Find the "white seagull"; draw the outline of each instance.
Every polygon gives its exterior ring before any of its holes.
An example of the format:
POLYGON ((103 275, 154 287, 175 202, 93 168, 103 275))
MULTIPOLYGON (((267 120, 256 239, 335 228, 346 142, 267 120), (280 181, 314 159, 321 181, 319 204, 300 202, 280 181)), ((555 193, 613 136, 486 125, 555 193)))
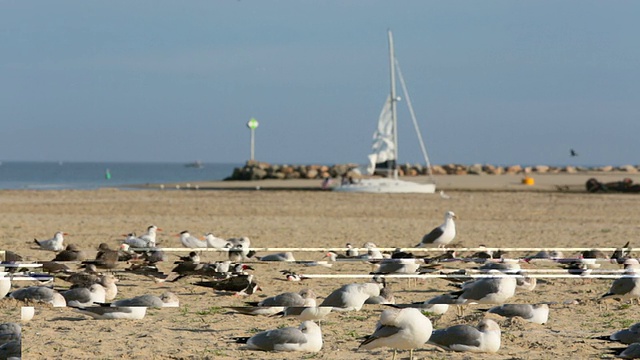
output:
POLYGON ((312 321, 303 321, 299 327, 288 327, 264 331, 257 334, 251 337, 239 337, 233 339, 238 343, 246 344, 246 349, 269 351, 289 351, 312 352, 319 352, 323 347, 322 333, 320 327, 312 321))
POLYGON ((519 317, 529 322, 540 324, 544 324, 548 321, 549 311, 549 305, 540 303, 542 304, 506 304, 494 307, 488 310, 489 313, 494 313, 504 317, 519 317))
POLYGON ((150 225, 147 229, 146 233, 140 236, 140 240, 141 239, 146 242, 147 246, 145 247, 151 248, 156 247, 156 243, 157 231, 161 231, 163 230, 154 225, 150 225))
POLYGON ((203 240, 201 240, 193 236, 187 231, 185 230, 175 236, 181 237, 180 238, 180 240, 183 246, 189 248, 207 248, 207 242, 203 240))
POLYGON ((602 340, 619 342, 623 344, 630 344, 640 342, 640 323, 635 323, 626 329, 620 330, 615 332, 609 336, 600 336, 595 338, 602 340))
POLYGON ((506 300, 514 296, 517 285, 516 277, 511 275, 505 275, 497 270, 489 270, 488 277, 483 277, 464 284, 462 290, 450 293, 456 300, 456 304, 471 304, 475 303, 488 304, 504 304, 506 300))
POLYGON ((34 241, 41 249, 46 250, 58 252, 64 250, 64 244, 63 246, 64 236, 68 235, 70 234, 63 232, 59 231, 54 234, 53 238, 46 240, 40 240, 34 239, 34 241))
POLYGON ((207 245, 207 247, 212 248, 221 249, 226 247, 228 243, 229 242, 225 239, 217 237, 211 233, 207 233, 204 235, 204 239, 207 245))
POLYGON ((395 359, 397 349, 404 350, 410 350, 410 358, 413 359, 413 349, 418 348, 425 344, 430 338, 432 331, 432 326, 431 321, 420 312, 420 310, 413 308, 406 308, 404 309, 388 309, 383 311, 378 322, 374 333, 370 335, 360 344, 359 349, 369 350, 381 347, 389 347, 394 350, 393 359, 395 359))
POLYGON ((434 229, 423 237, 420 243, 414 247, 427 247, 436 245, 439 247, 444 247, 453 241, 456 235, 455 223, 454 220, 458 217, 451 211, 446 211, 444 219, 444 223, 434 229))
POLYGON ((102 285, 98 284, 93 284, 89 287, 78 287, 65 291, 61 293, 65 299, 68 306, 93 306, 95 302, 101 303, 105 302, 106 293, 105 289, 102 285))
POLYGON ((463 324, 433 331, 429 339, 428 343, 441 347, 447 350, 462 352, 485 352, 494 353, 499 350, 501 342, 501 331, 498 324, 494 320, 488 319, 482 319, 477 328, 472 326, 463 324))
POLYGON ((371 282, 369 283, 355 283, 345 285, 335 290, 325 298, 319 306, 322 307, 333 307, 334 310, 341 311, 359 311, 363 306, 366 300, 371 297, 380 295, 381 284, 371 282))
POLYGON ((75 311, 92 317, 97 320, 116 319, 131 319, 136 320, 143 319, 146 314, 147 308, 138 306, 132 307, 105 307, 99 306, 81 307, 69 306, 75 311))
POLYGON ((25 288, 21 288, 14 291, 8 295, 12 298, 23 301, 31 300, 32 301, 48 303, 53 305, 53 307, 66 307, 66 301, 62 295, 56 291, 52 289, 45 286, 32 286, 25 288))
POLYGON ((602 299, 614 298, 618 298, 622 300, 631 299, 631 300, 640 298, 640 276, 635 266, 631 267, 627 267, 623 276, 614 280, 608 292, 602 296, 602 299))

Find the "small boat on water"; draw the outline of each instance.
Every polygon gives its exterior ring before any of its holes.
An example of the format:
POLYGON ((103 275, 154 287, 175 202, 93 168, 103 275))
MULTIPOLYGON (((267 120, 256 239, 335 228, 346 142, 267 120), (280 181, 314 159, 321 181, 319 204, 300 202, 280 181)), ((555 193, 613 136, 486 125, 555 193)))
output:
POLYGON ((186 167, 193 168, 202 168, 204 167, 201 161, 200 162, 199 160, 194 162, 185 164, 186 167))

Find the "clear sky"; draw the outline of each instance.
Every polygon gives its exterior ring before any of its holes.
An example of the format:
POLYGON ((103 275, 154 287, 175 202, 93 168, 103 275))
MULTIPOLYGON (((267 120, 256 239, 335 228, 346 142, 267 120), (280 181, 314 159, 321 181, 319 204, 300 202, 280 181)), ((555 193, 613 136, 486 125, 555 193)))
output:
MULTIPOLYGON (((0 160, 102 161, 243 162, 250 157, 250 132, 245 123, 253 116, 261 123, 256 131, 255 158, 272 163, 366 163, 377 119, 389 90, 387 28, 394 32, 396 50, 432 163, 549 164, 638 164, 640 152, 640 20, 640 1, 440 1, 418 0, 392 1, 361 0, 319 1, 288 0, 168 1, 0 1, 0 160), (573 159, 568 155, 571 147, 580 154, 573 159)), ((405 104, 400 103, 400 162, 424 162, 405 104)))

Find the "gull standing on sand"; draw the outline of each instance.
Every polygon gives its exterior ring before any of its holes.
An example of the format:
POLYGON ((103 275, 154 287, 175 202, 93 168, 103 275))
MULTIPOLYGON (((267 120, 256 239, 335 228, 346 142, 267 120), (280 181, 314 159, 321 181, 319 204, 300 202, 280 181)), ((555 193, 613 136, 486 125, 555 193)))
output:
POLYGON ((156 244, 157 232, 163 230, 154 225, 150 225, 147 229, 146 233, 140 236, 140 239, 146 242, 147 248, 152 248, 156 247, 156 244))
POLYGON ((410 351, 410 358, 413 359, 413 350, 422 346, 429 340, 432 332, 432 325, 430 320, 417 309, 413 308, 407 308, 403 309, 388 309, 383 311, 378 322, 374 333, 370 335, 360 344, 359 349, 369 350, 381 347, 389 347, 393 349, 393 359, 395 359, 397 349, 410 351))
POLYGON ((381 284, 371 282, 369 283, 354 283, 345 285, 335 290, 325 298, 323 302, 318 306, 323 307, 332 307, 338 311, 359 311, 363 306, 366 300, 372 297, 380 295, 381 284))
POLYGON ((497 314, 504 317, 519 317, 529 322, 540 324, 544 324, 548 321, 549 311, 549 305, 542 303, 540 304, 506 304, 489 309, 487 312, 497 314))
POLYGON ((439 247, 444 247, 452 242, 456 235, 455 223, 454 220, 458 217, 451 211, 446 211, 444 219, 444 223, 434 229, 423 237, 420 243, 414 247, 427 247, 436 245, 439 247))
POLYGON ((463 324, 433 331, 427 343, 439 346, 446 350, 462 352, 483 352, 494 353, 499 350, 501 342, 501 331, 499 326, 494 320, 488 319, 482 319, 477 328, 472 326, 463 324))
POLYGON ((640 275, 638 274, 638 270, 636 266, 627 267, 623 276, 614 280, 608 292, 602 295, 602 299, 615 298, 623 300, 630 299, 633 303, 633 299, 640 299, 640 275))
POLYGON ((322 348, 323 343, 321 330, 319 326, 311 321, 304 321, 298 328, 288 327, 264 331, 257 334, 251 337, 237 337, 233 339, 238 343, 246 344, 246 349, 269 351, 289 351, 312 352, 319 352, 322 348))
POLYGON ((34 241, 41 249, 46 250, 58 252, 64 250, 63 240, 64 242, 64 237, 70 234, 63 232, 59 231, 54 234, 53 238, 46 240, 40 240, 34 239, 34 241))
POLYGON ((640 343, 633 343, 628 346, 629 347, 623 348, 611 349, 610 352, 611 354, 616 355, 617 358, 628 359, 640 359, 640 343))

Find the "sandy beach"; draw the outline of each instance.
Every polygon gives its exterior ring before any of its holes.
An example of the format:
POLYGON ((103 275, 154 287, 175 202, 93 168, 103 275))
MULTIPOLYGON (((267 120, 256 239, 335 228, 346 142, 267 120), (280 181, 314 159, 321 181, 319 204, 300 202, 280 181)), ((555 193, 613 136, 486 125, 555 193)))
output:
MULTIPOLYGON (((380 247, 413 247, 425 233, 442 223, 444 213, 452 209, 459 217, 454 245, 464 247, 479 246, 521 248, 589 247, 608 248, 621 246, 628 240, 633 247, 640 231, 637 219, 638 194, 589 194, 577 191, 590 176, 603 181, 618 181, 629 174, 567 175, 534 175, 535 186, 522 185, 520 176, 445 176, 437 178, 438 186, 451 198, 422 194, 354 194, 314 191, 319 185, 317 181, 241 183, 219 182, 188 184, 199 191, 138 190, 106 189, 86 191, 0 191, 0 249, 12 250, 32 261, 53 259, 54 253, 36 249, 33 238, 49 238, 57 231, 66 231, 65 244, 77 244, 93 258, 98 243, 107 242, 115 248, 126 232, 142 233, 152 223, 164 230, 158 234, 161 247, 182 247, 175 234, 187 229, 196 236, 209 232, 224 238, 248 236, 254 247, 343 247, 348 242, 358 246, 372 240, 380 247), (263 190, 279 187, 279 191, 256 191, 256 186, 263 190), (222 191, 208 191, 203 189, 226 189, 222 191)), ((261 330, 300 325, 296 319, 245 316, 229 312, 224 306, 241 305, 286 291, 298 291, 308 286, 322 298, 343 284, 367 281, 363 279, 311 279, 300 282, 287 282, 279 271, 287 269, 306 274, 367 274, 371 268, 367 263, 336 263, 331 269, 287 263, 254 263, 254 273, 263 291, 245 298, 217 294, 209 289, 191 285, 199 279, 187 278, 171 283, 156 283, 146 277, 118 272, 118 299, 173 291, 181 300, 180 308, 149 310, 143 320, 95 320, 66 308, 37 307, 34 319, 23 326, 23 359, 303 359, 382 359, 391 357, 390 349, 357 350, 361 338, 373 332, 383 306, 367 305, 359 312, 331 313, 322 324, 324 347, 318 354, 270 353, 244 350, 229 338, 252 335, 261 330)), ((430 316, 435 329, 457 324, 475 324, 485 316, 497 321, 502 330, 502 346, 492 359, 568 359, 613 358, 607 354, 611 345, 591 337, 606 335, 640 321, 636 305, 598 300, 609 288, 612 280, 572 278, 543 279, 533 291, 518 290, 511 303, 550 303, 549 323, 540 325, 480 312, 489 306, 471 306, 462 318, 452 310, 441 316, 430 316)), ((456 289, 443 279, 425 279, 412 284, 403 279, 390 280, 398 304, 419 301, 456 289)), ((416 359, 480 359, 487 355, 444 352, 427 344, 413 353, 416 359)), ((0 322, 19 320, 19 302, 10 299, 0 300, 0 322)), ((295 252, 295 260, 322 260, 323 252, 295 252)), ((180 253, 172 253, 160 267, 169 272, 180 253)), ((203 252, 203 261, 223 260, 223 253, 203 252)), ((524 269, 560 268, 552 264, 522 264, 524 269)), ((620 266, 602 262, 602 269, 616 269, 620 266)), ((56 288, 66 288, 66 282, 55 280, 56 288)), ((454 264, 450 267, 470 267, 474 264, 454 264)), ((523 257, 526 253, 512 252, 511 257, 523 257)), ((408 352, 400 352, 398 358, 408 359, 408 352)), ((26 281, 14 284, 14 288, 27 285, 26 281)), ((164 186, 175 189, 175 183, 164 186)))

